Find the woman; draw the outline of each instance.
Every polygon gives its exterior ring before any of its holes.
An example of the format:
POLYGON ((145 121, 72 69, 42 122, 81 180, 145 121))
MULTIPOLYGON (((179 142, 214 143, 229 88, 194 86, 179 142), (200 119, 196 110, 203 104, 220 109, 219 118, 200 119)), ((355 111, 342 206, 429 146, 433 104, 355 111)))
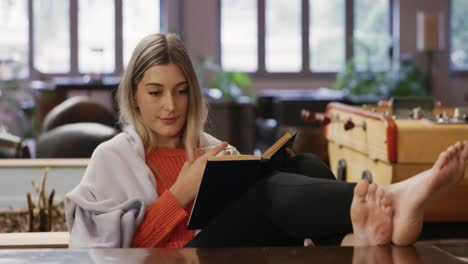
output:
MULTIPOLYGON (((70 247, 161 247, 272 246, 299 245, 308 237, 317 244, 368 245, 389 243, 412 244, 419 236, 425 206, 432 195, 455 184, 463 178, 464 162, 468 155, 468 142, 458 143, 444 151, 432 170, 400 183, 383 187, 363 181, 357 184, 338 182, 326 166, 313 155, 299 155, 291 158, 284 172, 275 172, 263 179, 215 218, 199 233, 186 228, 189 214, 200 183, 207 157, 223 154, 228 145, 203 132, 207 112, 193 67, 184 46, 178 37, 172 34, 155 34, 144 38, 136 47, 118 90, 117 97, 120 109, 120 118, 125 132, 102 144, 94 151, 85 174, 80 184, 66 196, 66 213, 70 236, 70 247), (215 146, 206 152, 200 150, 215 146)), ((232 154, 238 154, 232 146, 232 154)))

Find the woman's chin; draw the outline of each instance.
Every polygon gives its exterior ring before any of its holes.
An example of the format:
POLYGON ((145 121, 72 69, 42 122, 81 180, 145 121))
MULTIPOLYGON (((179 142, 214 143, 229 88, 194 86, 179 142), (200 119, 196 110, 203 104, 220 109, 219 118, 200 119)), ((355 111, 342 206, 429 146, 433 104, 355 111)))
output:
POLYGON ((174 129, 169 129, 165 130, 153 130, 157 137, 170 138, 177 138, 179 135, 180 130, 174 129))

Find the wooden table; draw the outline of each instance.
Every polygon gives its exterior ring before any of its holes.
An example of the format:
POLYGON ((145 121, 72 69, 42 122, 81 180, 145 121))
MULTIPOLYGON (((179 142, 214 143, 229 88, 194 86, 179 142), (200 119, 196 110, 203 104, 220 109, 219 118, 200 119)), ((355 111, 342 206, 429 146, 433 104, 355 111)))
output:
POLYGON ((0 263, 32 263, 36 264, 47 263, 65 263, 69 264, 80 263, 135 263, 201 263, 240 263, 244 264, 253 263, 400 263, 404 264, 421 263, 464 263, 459 260, 468 259, 468 241, 455 241, 454 242, 421 244, 417 244, 413 247, 394 247, 390 246, 380 247, 313 247, 305 248, 301 247, 255 248, 186 249, 91 249, 83 250, 61 249, 6 249, 0 250, 0 263))

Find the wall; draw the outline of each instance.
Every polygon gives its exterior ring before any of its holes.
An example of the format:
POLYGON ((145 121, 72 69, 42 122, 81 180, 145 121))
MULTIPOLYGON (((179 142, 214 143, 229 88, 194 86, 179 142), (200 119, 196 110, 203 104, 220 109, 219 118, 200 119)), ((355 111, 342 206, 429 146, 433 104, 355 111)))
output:
POLYGON ((452 77, 449 82, 449 86, 451 90, 451 96, 452 94, 451 102, 452 100, 452 105, 457 106, 468 107, 468 88, 467 90, 468 82, 468 78, 466 77, 452 77))
MULTIPOLYGON (((416 37, 417 33, 416 26, 416 15, 418 11, 424 11, 442 14, 444 18, 443 24, 445 29, 444 34, 445 38, 443 50, 436 53, 434 58, 433 71, 433 93, 436 98, 442 101, 444 105, 460 105, 462 102, 455 100, 455 94, 449 74, 449 58, 448 51, 449 43, 448 39, 449 27, 449 9, 450 1, 426 0, 395 0, 395 4, 399 4, 400 28, 399 27, 400 40, 400 55, 417 52, 417 44, 416 37)), ((416 53, 416 56, 421 56, 421 54, 416 53)), ((424 60, 421 60, 424 65, 424 60)))
POLYGON ((183 39, 191 56, 193 63, 196 64, 201 56, 209 56, 213 58, 217 58, 217 48, 219 27, 218 16, 218 0, 203 0, 199 1, 187 0, 181 0, 181 26, 180 31, 183 39))

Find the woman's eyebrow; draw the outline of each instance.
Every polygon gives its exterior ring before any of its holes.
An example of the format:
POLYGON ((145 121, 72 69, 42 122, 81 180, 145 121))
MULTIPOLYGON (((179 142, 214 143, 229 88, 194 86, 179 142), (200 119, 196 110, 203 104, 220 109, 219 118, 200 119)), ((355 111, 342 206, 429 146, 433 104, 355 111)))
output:
MULTIPOLYGON (((154 82, 149 82, 144 85, 146 86, 153 86, 164 87, 164 85, 160 83, 154 82)), ((174 86, 176 87, 187 84, 189 83, 186 81, 182 81, 178 83, 174 86)))
POLYGON ((189 83, 186 81, 182 81, 178 83, 174 86, 176 87, 187 84, 189 83))
POLYGON ((146 83, 145 86, 156 86, 163 87, 165 86, 161 84, 156 82, 148 82, 150 83, 146 83))

